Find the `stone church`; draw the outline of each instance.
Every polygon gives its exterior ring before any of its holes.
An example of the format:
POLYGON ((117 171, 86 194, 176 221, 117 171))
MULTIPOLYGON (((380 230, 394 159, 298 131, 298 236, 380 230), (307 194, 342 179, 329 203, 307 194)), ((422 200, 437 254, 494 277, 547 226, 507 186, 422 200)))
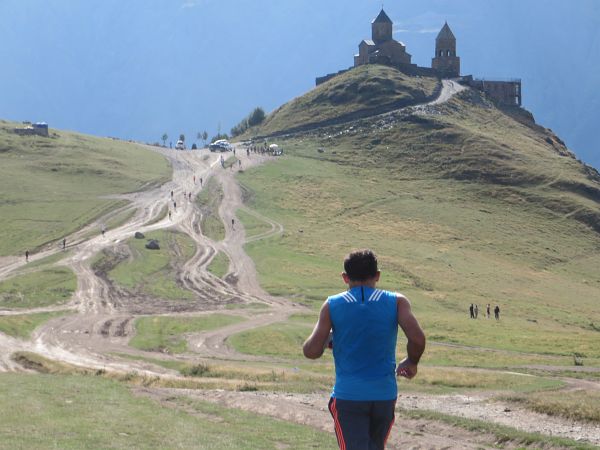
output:
MULTIPOLYGON (((382 8, 378 16, 372 21, 372 39, 362 41, 359 45, 359 54, 354 56, 354 67, 366 64, 382 64, 391 65, 406 69, 415 69, 416 65, 412 64, 410 55, 406 50, 406 46, 393 38, 393 22, 382 8)), ((456 54, 456 39, 446 21, 436 39, 435 56, 432 60, 432 68, 437 75, 450 78, 460 77, 460 59, 456 54)))
MULTIPOLYGON (((498 103, 511 106, 521 106, 521 79, 501 80, 475 79, 470 75, 461 77, 461 61, 457 54, 457 40, 447 22, 442 27, 435 40, 435 54, 432 60, 431 67, 420 67, 412 63, 412 56, 406 50, 406 46, 393 38, 393 22, 382 8, 379 14, 371 23, 372 37, 360 42, 358 54, 354 56, 354 67, 370 64, 381 64, 395 67, 409 75, 414 75, 456 79, 463 84, 484 92, 498 103)), ((340 74, 352 69, 350 68, 316 78, 316 86, 324 83, 340 74)))
POLYGON ((372 23, 372 40, 363 40, 359 45, 359 54, 354 56, 354 66, 356 67, 361 65, 379 63, 393 65, 411 65, 411 55, 406 52, 406 48, 403 43, 393 39, 393 23, 383 9, 372 23))

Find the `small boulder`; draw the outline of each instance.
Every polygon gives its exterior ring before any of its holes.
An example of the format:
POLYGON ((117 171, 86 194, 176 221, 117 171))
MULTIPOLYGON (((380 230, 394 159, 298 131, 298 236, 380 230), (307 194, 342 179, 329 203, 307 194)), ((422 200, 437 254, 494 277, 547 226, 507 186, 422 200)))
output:
POLYGON ((159 242, 157 240, 153 239, 150 239, 145 246, 147 249, 154 250, 160 250, 159 242))
POLYGON ((142 233, 138 231, 138 232, 135 233, 134 237, 137 239, 144 239, 145 237, 146 236, 142 233))

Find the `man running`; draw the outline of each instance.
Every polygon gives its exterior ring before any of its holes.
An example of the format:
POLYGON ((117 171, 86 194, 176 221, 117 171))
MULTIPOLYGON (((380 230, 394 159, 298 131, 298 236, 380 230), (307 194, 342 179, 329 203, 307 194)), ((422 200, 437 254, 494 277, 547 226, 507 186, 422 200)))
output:
POLYGON ((336 373, 335 383, 329 403, 329 409, 334 421, 336 435, 340 449, 352 450, 383 449, 394 421, 397 392, 396 375, 412 379, 417 373, 417 366, 425 347, 425 335, 411 311, 411 304, 404 295, 376 289, 380 276, 375 255, 371 250, 357 250, 345 257, 342 277, 349 290, 328 298, 322 306, 318 320, 312 333, 303 345, 304 356, 311 359, 320 358, 328 344, 332 346, 336 373), (407 357, 396 366, 395 353, 399 325, 407 338, 407 357))

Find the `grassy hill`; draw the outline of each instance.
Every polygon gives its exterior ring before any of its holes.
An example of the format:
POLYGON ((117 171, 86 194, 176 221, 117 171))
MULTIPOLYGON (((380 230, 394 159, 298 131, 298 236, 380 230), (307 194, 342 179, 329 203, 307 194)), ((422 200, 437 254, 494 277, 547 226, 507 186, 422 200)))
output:
POLYGON ((249 130, 248 135, 264 135, 296 130, 320 124, 328 124, 341 120, 358 117, 363 117, 427 101, 435 98, 441 87, 438 79, 423 77, 410 77, 392 67, 373 65, 366 65, 351 70, 320 85, 306 94, 283 105, 268 116, 260 127, 249 130))
MULTIPOLYGON (((250 192, 251 207, 285 225, 286 232, 279 238, 251 243, 246 247, 257 264, 263 286, 273 293, 289 296, 318 307, 327 295, 344 289, 339 275, 343 256, 354 247, 372 247, 380 257, 383 287, 404 292, 413 300, 414 307, 432 343, 472 346, 472 350, 430 347, 425 361, 430 364, 517 366, 540 358, 561 365, 573 364, 573 353, 585 355, 587 365, 600 365, 600 317, 596 311, 600 292, 600 181, 597 171, 580 163, 552 132, 536 125, 525 110, 502 110, 476 91, 465 91, 445 104, 384 120, 367 118, 348 124, 314 129, 280 140, 288 156, 240 175, 240 180, 250 192), (487 303, 501 306, 501 321, 482 318, 487 303), (469 304, 479 304, 480 319, 468 319, 469 304), (490 357, 489 349, 509 352, 507 358, 490 357)), ((318 95, 325 85, 275 111, 266 125, 289 120, 283 115, 290 104, 307 106, 296 117, 308 116, 314 110, 329 110, 330 101, 318 95)), ((335 81, 352 85, 359 82, 364 74, 353 70, 335 81)))
POLYGON ((0 256, 21 253, 26 249, 33 250, 49 242, 58 240, 123 203, 105 196, 131 192, 166 181, 170 175, 170 168, 165 159, 130 143, 53 130, 50 137, 20 136, 11 131, 19 124, 0 121, 0 227, 2 234, 0 241, 0 256))

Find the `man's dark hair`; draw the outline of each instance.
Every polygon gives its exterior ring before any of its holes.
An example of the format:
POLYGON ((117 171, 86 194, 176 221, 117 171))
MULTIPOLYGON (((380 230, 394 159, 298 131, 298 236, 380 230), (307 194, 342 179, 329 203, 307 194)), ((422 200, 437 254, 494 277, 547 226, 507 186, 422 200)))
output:
POLYGON ((363 249, 361 250, 356 250, 350 253, 344 260, 344 270, 351 281, 364 281, 369 279, 375 277, 378 271, 377 257, 370 249, 363 249))

